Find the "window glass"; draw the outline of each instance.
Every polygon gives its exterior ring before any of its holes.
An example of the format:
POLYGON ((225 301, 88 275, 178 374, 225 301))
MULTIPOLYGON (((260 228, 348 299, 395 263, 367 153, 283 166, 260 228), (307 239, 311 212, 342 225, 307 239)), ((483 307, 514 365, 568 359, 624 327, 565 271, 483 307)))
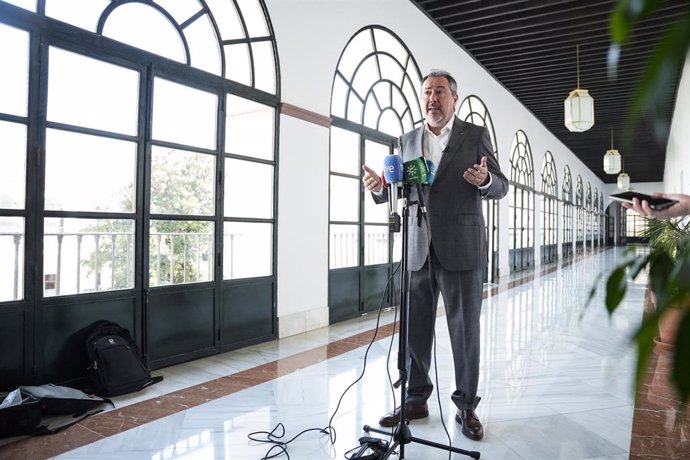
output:
POLYGON ((224 222, 224 231, 223 279, 236 279, 263 276, 271 276, 273 271, 273 224, 266 223, 224 222))
POLYGON ((139 91, 139 72, 50 46, 49 54, 48 93, 47 119, 51 121, 131 135, 137 135, 137 114, 139 91))
POLYGON ((0 62, 2 62, 2 83, 0 87, 0 112, 21 116, 26 116, 28 112, 28 86, 29 36, 28 32, 0 23, 0 44, 12 44, 12 46, 0 46, 0 62))
POLYGON ((156 77, 154 81, 153 114, 152 128, 154 139, 164 141, 193 146, 210 149, 216 149, 216 132, 218 99, 216 95, 203 91, 156 77))
POLYGON ((408 57, 408 53, 401 43, 394 37, 390 34, 380 29, 374 29, 374 36, 376 41, 377 49, 384 50, 389 53, 400 63, 405 63, 408 57))
POLYGON ((220 46, 212 26, 210 19, 207 15, 203 15, 185 28, 185 35, 190 50, 191 60, 191 65, 196 68, 206 71, 215 75, 221 75, 222 68, 220 46))
POLYGON ((61 218, 45 218, 43 258, 44 271, 43 276, 43 287, 44 297, 103 291, 118 289, 128 289, 134 287, 134 221, 123 219, 87 219, 61 218))
POLYGON ((249 35, 253 37, 264 36, 268 35, 268 29, 266 24, 265 17, 258 0, 236 0, 245 22, 249 35))
POLYGON ((352 82, 352 86, 361 99, 365 97, 372 84, 379 80, 380 76, 378 70, 377 61, 374 57, 369 57, 364 60, 357 69, 352 82))
POLYGON ((276 66, 273 51, 273 44, 268 41, 257 42, 252 44, 254 71, 255 80, 254 85, 256 88, 270 93, 275 93, 276 89, 276 83, 275 72, 276 66))
POLYGON ((225 159, 225 187, 224 216, 229 217, 260 218, 269 219, 273 217, 273 184, 274 166, 249 161, 230 159, 225 159))
POLYGON ((102 11, 110 4, 110 0, 72 0, 68 1, 60 0, 46 0, 45 12, 47 16, 54 18, 92 32, 96 32, 97 25, 102 11))
POLYGON ((222 40, 229 40, 247 38, 242 27, 236 10, 234 6, 233 2, 225 0, 206 0, 206 3, 213 13, 214 19, 219 29, 222 40))
POLYGON ((331 98, 331 110, 333 115, 343 118, 347 117, 345 113, 348 89, 347 83, 343 80, 341 75, 336 74, 334 80, 331 98))
MULTIPOLYGON (((385 157, 390 151, 389 146, 374 142, 366 139, 365 143, 364 162, 381 176, 385 157)), ((376 204, 370 196, 370 194, 367 190, 365 193, 365 222, 371 223, 375 222, 379 222, 383 223, 388 221, 388 206, 385 204, 376 204)))
POLYGON ((252 72, 248 45, 244 43, 224 45, 225 59, 225 77, 248 86, 251 86, 252 82, 251 80, 252 72))
POLYGON ((187 58, 181 33, 173 23, 159 10, 144 3, 134 2, 130 3, 124 3, 115 8, 108 17, 103 29, 103 35, 133 46, 182 63, 189 63, 187 58))
POLYGON ((331 175, 330 194, 330 221, 347 221, 354 222, 359 220, 360 184, 359 179, 331 175))
POLYGON ((401 232, 393 233, 393 253, 392 257, 394 262, 398 262, 401 260, 402 250, 402 239, 401 232))
POLYGON ((188 20, 195 14, 199 12, 203 7, 199 0, 156 0, 156 3, 166 10, 179 24, 181 24, 188 20))
POLYGON ((371 225, 365 225, 364 232, 364 264, 367 265, 388 263, 389 259, 389 234, 388 227, 381 225, 377 226, 371 225))
POLYGON ((1 121, 0 123, 0 209, 23 209, 25 206, 25 191, 27 136, 27 129, 25 125, 1 121))
POLYGON ((151 214, 200 215, 214 215, 215 177, 215 157, 211 155, 157 146, 153 146, 151 151, 152 163, 151 168, 152 172, 150 200, 151 214))
POLYGON ((352 38, 343 52, 338 63, 338 70, 346 80, 351 81, 357 67, 363 58, 374 51, 371 32, 370 30, 365 30, 358 34, 352 38))
POLYGON ((31 11, 35 11, 36 7, 36 0, 2 0, 8 3, 31 11))
POLYGON ((226 122, 226 133, 225 152, 269 160, 273 159, 275 113, 274 108, 232 95, 227 95, 226 122))
POLYGON ((115 212, 135 212, 136 143, 132 142, 52 129, 46 131, 46 160, 45 209, 52 210, 115 212))
POLYGON ((360 136, 356 133, 335 127, 331 127, 330 150, 330 168, 332 172, 337 172, 345 174, 356 175, 360 175, 359 156, 359 146, 360 136))
POLYGON ((345 225, 331 224, 329 231, 329 268, 333 269, 349 267, 354 267, 358 265, 359 243, 358 225, 345 225))
POLYGON ((214 253, 214 223, 206 221, 185 221, 151 220, 150 224, 149 245, 149 283, 151 287, 209 281, 213 281, 214 253))
POLYGON ((396 137, 402 135, 404 129, 402 125, 401 120, 397 113, 390 109, 383 112, 379 121, 378 128, 379 132, 383 132, 396 137))
POLYGON ((0 216, 0 302, 19 300, 23 299, 24 273, 24 254, 25 242, 24 219, 20 217, 10 217, 0 216))

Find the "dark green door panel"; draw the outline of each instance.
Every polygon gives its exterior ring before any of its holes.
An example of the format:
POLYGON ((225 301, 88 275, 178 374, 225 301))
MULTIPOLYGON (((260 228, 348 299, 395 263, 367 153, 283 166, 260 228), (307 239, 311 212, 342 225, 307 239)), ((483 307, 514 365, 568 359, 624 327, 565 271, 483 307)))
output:
POLYGON ((12 307, 4 306, 0 310, 0 391, 9 391, 15 388, 24 382, 24 362, 26 358, 25 353, 25 337, 24 333, 25 327, 25 318, 22 307, 12 307))
POLYGON ((126 298, 89 301, 80 297, 79 302, 65 298, 52 301, 41 306, 41 322, 37 339, 38 353, 43 355, 44 373, 38 378, 42 382, 67 382, 83 378, 86 374, 87 360, 84 342, 88 326, 98 320, 108 320, 116 322, 127 329, 141 348, 140 334, 135 327, 135 300, 131 296, 126 298))
POLYGON ((223 289, 222 320, 222 348, 226 350, 271 339, 277 337, 274 318, 275 286, 273 279, 257 279, 245 282, 234 282, 226 284, 223 289))
POLYGON ((359 310, 360 278, 360 274, 358 269, 344 269, 340 270, 329 270, 329 322, 333 323, 358 316, 361 314, 359 310))
POLYGON ((156 368, 185 361, 215 352, 215 338, 216 334, 214 308, 215 289, 211 287, 194 287, 181 285, 172 288, 154 289, 149 296, 148 313, 148 355, 150 366, 156 368))
MULTIPOLYGON (((363 271, 363 313, 378 310, 381 304, 386 285, 389 275, 389 265, 366 267, 363 271)), ((384 308, 390 305, 390 291, 385 292, 383 302, 384 308)), ((399 285, 396 282, 396 287, 399 285)))

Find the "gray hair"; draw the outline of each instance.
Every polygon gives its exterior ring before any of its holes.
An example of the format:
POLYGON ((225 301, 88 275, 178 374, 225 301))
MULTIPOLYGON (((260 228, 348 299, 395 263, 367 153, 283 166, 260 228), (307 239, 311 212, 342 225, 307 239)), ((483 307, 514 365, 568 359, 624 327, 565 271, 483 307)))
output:
POLYGON ((458 87, 457 82, 453 76, 448 72, 444 70, 438 69, 432 69, 428 74, 423 77, 422 82, 422 86, 428 78, 437 77, 442 77, 447 79, 452 95, 457 95, 457 91, 458 87))

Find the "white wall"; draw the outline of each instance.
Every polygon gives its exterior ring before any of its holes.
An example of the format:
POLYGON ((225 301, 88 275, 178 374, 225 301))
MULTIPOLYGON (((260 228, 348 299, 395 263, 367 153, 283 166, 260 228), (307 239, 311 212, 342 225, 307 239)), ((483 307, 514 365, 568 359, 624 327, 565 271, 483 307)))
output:
MULTIPOLYGON (((393 31, 409 49, 423 74, 432 68, 444 68, 458 79, 460 100, 471 94, 478 95, 486 104, 495 125, 500 165, 506 175, 510 175, 510 147, 516 131, 522 129, 529 139, 534 163, 535 189, 541 191, 541 170, 545 151, 550 150, 556 163, 559 191, 562 186, 564 165, 568 164, 571 170, 574 188, 578 175, 582 176, 585 191, 588 182, 601 193, 605 185, 501 85, 408 0, 266 0, 278 47, 281 81, 281 97, 283 102, 325 116, 330 116, 331 88, 338 59, 350 38, 364 26, 381 25, 393 31)), ((278 250, 278 312, 281 336, 318 326, 324 321, 323 312, 327 312, 328 228, 328 199, 329 153, 328 128, 281 116, 280 143, 278 250), (293 200, 297 197, 304 202, 301 207, 293 200)), ((499 247, 500 271, 502 275, 508 275, 508 198, 501 201, 499 247)), ((535 241, 538 242, 540 216, 537 199, 535 241)), ((540 255, 538 249, 534 256, 538 263, 540 255)), ((607 147, 602 145, 602 156, 607 147)))
POLYGON ((668 144, 664 174, 665 192, 670 193, 681 193, 690 194, 690 51, 686 58, 679 85, 668 144))
POLYGON ((278 209, 277 296, 279 337, 284 337, 328 325, 327 289, 328 285, 328 171, 329 166, 328 159, 329 131, 317 125, 290 116, 280 115, 280 140, 278 209))

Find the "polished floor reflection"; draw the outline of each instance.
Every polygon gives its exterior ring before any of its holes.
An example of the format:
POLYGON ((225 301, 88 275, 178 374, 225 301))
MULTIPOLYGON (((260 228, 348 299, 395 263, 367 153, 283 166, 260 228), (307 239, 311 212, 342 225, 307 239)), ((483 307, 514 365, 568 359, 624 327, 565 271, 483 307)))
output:
MULTIPOLYGON (((661 351, 655 354, 636 404, 633 385, 635 355, 629 339, 642 318, 645 295, 644 279, 634 286, 615 315, 610 319, 603 306, 603 292, 585 309, 586 298, 597 274, 612 267, 623 254, 618 250, 606 250, 504 281, 497 288, 487 289, 482 316, 482 362, 478 413, 485 426, 486 437, 479 443, 464 438, 454 420, 454 408, 450 400, 453 375, 447 329, 442 315, 437 323, 437 377, 439 396, 430 399, 430 418, 410 423, 413 436, 480 452, 482 459, 606 459, 689 458, 687 414, 678 411, 677 402, 665 379, 670 357, 661 351)), ((382 314, 382 326, 367 354, 367 345, 374 335, 375 314, 297 336, 161 370, 165 381, 140 393, 115 399, 116 410, 94 416, 58 435, 19 440, 0 447, 0 458, 115 459, 257 459, 280 452, 247 438, 251 432, 269 432, 281 423, 285 431, 284 442, 306 429, 327 427, 331 419, 337 437, 332 445, 328 436, 311 430, 287 446, 291 460, 343 459, 347 451, 357 446, 365 424, 376 427, 379 416, 392 408, 399 395, 391 390, 386 370, 397 381, 397 335, 393 334, 394 311, 382 314), (342 394, 364 371, 363 376, 340 400, 342 394)), ((414 443, 405 446, 405 458, 429 460, 450 458, 446 451, 414 443)), ((454 453, 451 458, 470 458, 454 453)))

